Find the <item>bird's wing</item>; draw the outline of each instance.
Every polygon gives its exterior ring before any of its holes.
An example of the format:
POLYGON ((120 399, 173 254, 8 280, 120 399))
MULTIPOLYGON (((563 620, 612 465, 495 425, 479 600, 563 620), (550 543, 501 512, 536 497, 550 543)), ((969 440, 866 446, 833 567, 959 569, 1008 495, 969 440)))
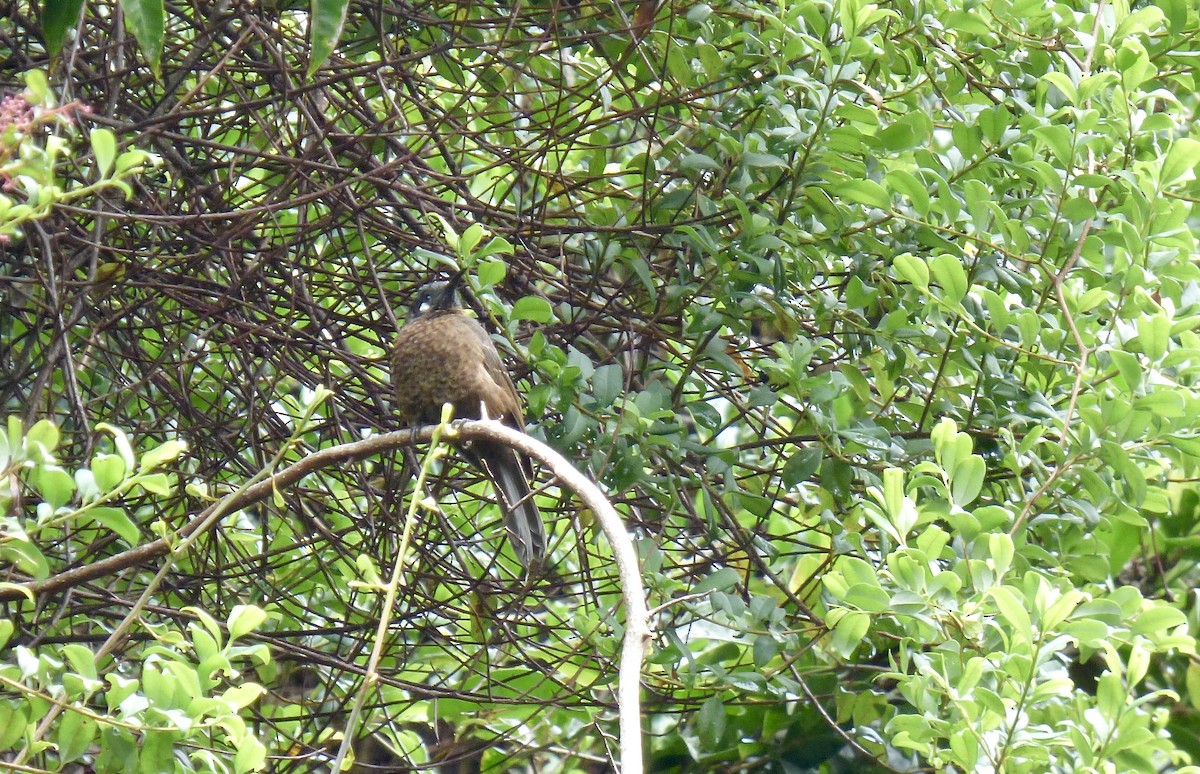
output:
POLYGON ((467 318, 480 347, 482 368, 480 377, 493 388, 486 391, 490 399, 487 408, 492 418, 500 418, 517 429, 524 430, 524 419, 520 399, 510 375, 491 338, 479 324, 467 318))

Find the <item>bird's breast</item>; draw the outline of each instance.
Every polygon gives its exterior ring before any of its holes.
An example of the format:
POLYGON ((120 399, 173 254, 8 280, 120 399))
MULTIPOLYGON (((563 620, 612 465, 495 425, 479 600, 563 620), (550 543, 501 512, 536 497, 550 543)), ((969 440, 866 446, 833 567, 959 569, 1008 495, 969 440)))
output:
POLYGON ((442 405, 447 402, 454 404, 456 418, 476 418, 480 416, 479 403, 488 386, 480 383, 481 367, 484 357, 477 335, 471 328, 478 324, 459 313, 435 314, 407 323, 398 334, 392 358, 392 378, 398 413, 408 422, 434 423, 440 420, 442 405))

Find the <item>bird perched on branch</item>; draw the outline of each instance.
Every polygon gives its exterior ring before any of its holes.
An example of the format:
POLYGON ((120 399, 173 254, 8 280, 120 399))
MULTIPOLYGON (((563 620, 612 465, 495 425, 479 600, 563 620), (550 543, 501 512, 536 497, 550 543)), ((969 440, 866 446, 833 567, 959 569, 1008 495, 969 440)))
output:
MULTIPOLYGON (((455 419, 497 419, 509 426, 523 431, 524 421, 520 399, 512 380, 494 344, 480 324, 464 313, 457 292, 463 276, 461 270, 448 280, 428 282, 418 289, 411 311, 396 340, 391 361, 391 378, 401 419, 410 424, 435 424, 441 420, 443 403, 452 403, 455 419)), ((546 553, 546 538, 541 516, 532 498, 529 481, 532 474, 531 460, 506 445, 477 439, 461 447, 465 457, 485 474, 496 488, 516 555, 525 568, 539 567, 546 553)))

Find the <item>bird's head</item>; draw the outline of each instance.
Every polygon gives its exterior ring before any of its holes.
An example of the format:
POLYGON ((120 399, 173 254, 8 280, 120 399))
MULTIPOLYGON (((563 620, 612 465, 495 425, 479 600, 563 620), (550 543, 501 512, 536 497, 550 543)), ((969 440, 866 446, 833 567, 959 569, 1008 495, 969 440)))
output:
POLYGON ((460 270, 446 280, 436 280, 427 282, 418 288, 408 319, 412 320, 436 311, 442 311, 461 308, 461 303, 458 296, 458 289, 464 272, 460 270))

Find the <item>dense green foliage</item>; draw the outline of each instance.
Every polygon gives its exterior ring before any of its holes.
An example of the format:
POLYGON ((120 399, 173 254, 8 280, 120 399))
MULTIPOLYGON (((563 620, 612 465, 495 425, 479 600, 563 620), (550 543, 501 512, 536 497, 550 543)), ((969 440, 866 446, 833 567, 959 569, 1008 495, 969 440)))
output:
MULTIPOLYGON (((610 550, 565 491, 543 475, 539 505, 551 521, 553 573, 522 579, 487 486, 458 464, 425 461, 438 509, 418 512, 390 625, 375 632, 412 494, 417 455, 331 466, 245 510, 219 515, 211 503, 319 449, 392 428, 385 355, 410 287, 449 265, 467 266, 476 309, 511 358, 535 433, 603 483, 638 540, 656 636, 644 676, 648 767, 658 771, 1168 771, 1200 758, 1200 665, 1196 660, 1200 527, 1200 180, 1200 15, 1192 2, 817 2, 662 5, 645 31, 647 5, 315 3, 309 8, 93 2, 67 0, 13 15, 1 79, 13 93, 43 69, 61 102, 83 100, 93 115, 0 127, 0 171, 11 180, 0 200, 0 412, 0 594, 0 754, 47 771, 90 760, 102 771, 308 771, 330 762, 345 735, 359 763, 559 772, 605 770, 615 749, 615 663, 622 627, 610 550), (63 574, 107 560, 113 569, 76 583, 63 574), (41 596, 22 591, 30 581, 59 583, 41 596), (168 555, 135 553, 164 537, 168 555)), ((29 109, 53 112, 48 88, 35 88, 29 109)))

